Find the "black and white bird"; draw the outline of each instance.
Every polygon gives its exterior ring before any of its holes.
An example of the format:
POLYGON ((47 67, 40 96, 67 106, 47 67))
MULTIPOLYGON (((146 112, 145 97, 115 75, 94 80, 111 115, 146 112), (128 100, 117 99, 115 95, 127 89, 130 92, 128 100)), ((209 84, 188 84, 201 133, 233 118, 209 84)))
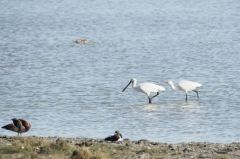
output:
POLYGON ((123 140, 122 135, 118 130, 114 132, 116 133, 115 134, 111 136, 109 136, 104 139, 105 141, 118 142, 122 142, 123 140))

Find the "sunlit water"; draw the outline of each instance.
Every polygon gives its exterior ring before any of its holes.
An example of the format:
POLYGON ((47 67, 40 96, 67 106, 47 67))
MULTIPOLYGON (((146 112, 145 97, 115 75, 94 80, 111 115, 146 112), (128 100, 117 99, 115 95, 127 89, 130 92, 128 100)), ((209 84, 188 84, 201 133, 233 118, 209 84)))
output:
MULTIPOLYGON (((156 141, 173 143, 193 141, 226 142, 240 141, 240 98, 239 94, 240 86, 239 82, 240 78, 240 1, 236 0, 183 0, 147 0, 130 1, 126 0, 69 0, 43 0, 0 0, 0 126, 9 123, 13 117, 24 118, 32 122, 32 129, 25 135, 103 138, 111 134, 116 130, 120 130, 125 138, 136 140, 143 138, 156 141), (197 81, 203 84, 198 102, 194 93, 190 95, 188 103, 184 102, 185 96, 180 92, 173 92, 165 85, 167 90, 153 100, 153 104, 149 105, 146 96, 129 88, 124 93, 120 92, 133 76, 140 82, 153 81, 164 85, 163 80, 171 79, 176 82, 182 79, 187 79, 197 81), (73 41, 79 37, 87 38, 93 42, 88 45, 77 45, 73 41)), ((16 135, 1 128, 0 135, 16 135)))

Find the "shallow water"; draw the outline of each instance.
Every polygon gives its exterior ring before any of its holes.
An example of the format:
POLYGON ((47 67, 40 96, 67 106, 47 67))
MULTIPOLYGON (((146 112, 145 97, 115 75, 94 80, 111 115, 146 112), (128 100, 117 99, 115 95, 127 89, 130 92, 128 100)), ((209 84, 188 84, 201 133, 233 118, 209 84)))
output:
MULTIPOLYGON (((239 141, 240 135, 239 121, 240 117, 239 81, 240 77, 240 52, 240 2, 236 0, 229 1, 225 0, 199 1, 195 0, 149 1, 140 0, 136 1, 119 0, 115 1, 101 0, 63 0, 39 1, 35 0, 13 1, 1 0, 0 5, 0 117, 0 126, 10 122, 12 117, 25 118, 31 122, 33 126, 30 132, 25 135, 50 136, 81 137, 92 137, 103 138, 119 129, 125 137, 135 140, 143 138, 156 141, 175 143, 193 141, 226 142, 239 141), (165 85, 167 90, 154 99, 151 105, 147 104, 146 96, 129 88, 124 93, 120 92, 132 77, 137 78, 139 82, 154 81, 164 85, 163 81, 170 78, 176 82, 182 79, 187 79, 197 81, 203 84, 200 94, 200 101, 196 100, 195 93, 190 95, 188 103, 184 102, 185 96, 180 92, 173 92, 165 85), (73 41, 80 37, 86 38, 94 42, 88 45, 76 45, 73 41)), ((0 135, 16 135, 0 129, 0 135)))

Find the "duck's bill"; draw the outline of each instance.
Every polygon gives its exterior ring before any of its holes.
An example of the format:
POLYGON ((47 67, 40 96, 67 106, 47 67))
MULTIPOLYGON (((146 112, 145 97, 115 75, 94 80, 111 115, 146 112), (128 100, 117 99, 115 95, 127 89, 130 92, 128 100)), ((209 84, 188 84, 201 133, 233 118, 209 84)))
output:
POLYGON ((131 80, 126 86, 127 87, 123 87, 125 88, 121 91, 124 92, 131 83, 131 80))

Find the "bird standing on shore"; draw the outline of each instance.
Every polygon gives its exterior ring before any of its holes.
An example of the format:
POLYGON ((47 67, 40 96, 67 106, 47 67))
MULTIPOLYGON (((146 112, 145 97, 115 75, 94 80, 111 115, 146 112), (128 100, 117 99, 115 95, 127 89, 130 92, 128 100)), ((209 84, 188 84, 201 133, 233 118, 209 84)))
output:
POLYGON ((203 85, 201 84, 200 83, 187 80, 183 80, 179 82, 177 86, 174 85, 173 81, 169 80, 167 80, 166 83, 174 90, 179 90, 185 92, 186 96, 185 100, 187 101, 188 99, 188 92, 191 91, 195 92, 197 94, 197 98, 199 98, 198 88, 199 88, 203 85))
POLYGON ((138 85, 137 86, 137 81, 134 77, 133 79, 131 79, 129 83, 128 82, 127 86, 121 91, 124 92, 128 86, 132 83, 132 88, 137 91, 140 92, 141 92, 147 95, 148 97, 149 103, 152 103, 152 99, 159 95, 159 94, 161 91, 165 91, 165 88, 163 86, 159 85, 149 82, 141 83, 138 85), (154 96, 150 97, 151 93, 157 93, 154 96))
POLYGON ((123 140, 122 135, 118 130, 114 132, 116 133, 115 134, 111 136, 107 137, 104 139, 105 141, 118 142, 122 142, 123 140))
POLYGON ((31 127, 31 124, 25 120, 23 119, 18 119, 14 118, 12 119, 13 123, 9 124, 6 125, 1 128, 16 132, 18 133, 18 136, 22 134, 20 133, 23 133, 29 131, 31 127))

